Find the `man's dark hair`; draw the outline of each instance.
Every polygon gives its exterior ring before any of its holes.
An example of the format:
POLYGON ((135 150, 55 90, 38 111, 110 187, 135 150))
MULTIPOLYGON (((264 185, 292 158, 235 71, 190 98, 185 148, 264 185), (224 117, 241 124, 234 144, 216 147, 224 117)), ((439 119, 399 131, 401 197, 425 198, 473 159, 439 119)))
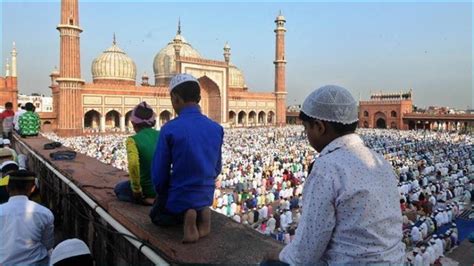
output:
MULTIPOLYGON (((146 120, 151 118, 152 117, 154 112, 153 111, 151 108, 147 108, 141 105, 137 107, 134 114, 139 118, 142 119, 146 120)), ((156 123, 156 121, 151 125, 147 123, 143 123, 135 124, 136 127, 141 128, 147 128, 154 127, 156 123)))
POLYGON ((200 87, 198 83, 192 81, 188 81, 180 84, 173 89, 171 93, 176 95, 183 99, 184 102, 192 102, 199 103, 200 99, 201 99, 200 92, 200 87))
POLYGON ((5 105, 6 110, 7 109, 9 109, 13 108, 13 104, 11 102, 7 102, 5 105))
POLYGON ((28 111, 33 111, 35 110, 35 106, 32 104, 34 103, 28 102, 25 104, 25 109, 28 111))
POLYGON ((83 255, 75 256, 64 259, 53 264, 55 266, 93 266, 93 259, 91 255, 92 254, 85 254, 83 255))
MULTIPOLYGON (((332 122, 321 120, 319 121, 321 121, 327 125, 328 125, 333 128, 334 132, 338 134, 343 134, 352 133, 356 130, 358 123, 357 121, 353 123, 349 124, 344 124, 336 122, 332 122)), ((299 118, 301 121, 309 123, 311 127, 315 124, 316 119, 309 116, 304 113, 304 112, 300 111, 299 116, 299 118)))
POLYGON ((2 175, 3 176, 10 174, 11 172, 18 171, 19 168, 17 164, 13 163, 11 163, 6 165, 1 169, 2 175))
POLYGON ((35 181, 33 180, 26 181, 20 180, 12 180, 10 179, 7 186, 9 191, 16 191, 24 193, 25 193, 29 192, 27 190, 29 186, 35 183, 35 181))

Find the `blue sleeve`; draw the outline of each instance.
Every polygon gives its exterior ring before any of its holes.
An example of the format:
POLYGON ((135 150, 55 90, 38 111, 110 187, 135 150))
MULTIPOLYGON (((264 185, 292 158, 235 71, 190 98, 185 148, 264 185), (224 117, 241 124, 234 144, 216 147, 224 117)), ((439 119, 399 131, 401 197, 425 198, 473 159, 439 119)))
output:
POLYGON ((160 191, 167 190, 169 182, 170 176, 171 154, 171 147, 169 147, 168 136, 165 131, 161 131, 155 151, 153 158, 152 167, 151 172, 152 170, 152 180, 155 190, 159 195, 160 191))
POLYGON ((221 131, 220 144, 219 142, 220 147, 218 153, 218 158, 216 166, 216 177, 215 177, 216 179, 221 172, 222 170, 222 148, 224 132, 222 127, 221 129, 222 133, 221 131))

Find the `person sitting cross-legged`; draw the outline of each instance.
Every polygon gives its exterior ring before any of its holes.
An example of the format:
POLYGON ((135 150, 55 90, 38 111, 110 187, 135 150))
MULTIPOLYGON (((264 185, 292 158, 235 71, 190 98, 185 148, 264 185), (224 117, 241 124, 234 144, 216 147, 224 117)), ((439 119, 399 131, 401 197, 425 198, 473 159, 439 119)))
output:
POLYGON ((121 182, 117 184, 114 191, 120 201, 124 201, 133 202, 141 204, 151 204, 156 195, 151 178, 151 163, 160 132, 153 128, 156 122, 154 110, 145 102, 142 102, 133 109, 131 116, 131 122, 136 134, 127 138, 126 142, 126 146, 128 161, 128 167, 130 180, 121 182))

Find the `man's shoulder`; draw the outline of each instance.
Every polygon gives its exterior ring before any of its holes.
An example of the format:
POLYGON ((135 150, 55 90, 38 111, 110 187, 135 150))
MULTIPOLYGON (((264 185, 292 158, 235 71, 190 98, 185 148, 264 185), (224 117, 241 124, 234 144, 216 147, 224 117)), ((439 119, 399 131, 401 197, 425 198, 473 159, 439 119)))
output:
POLYGON ((29 205, 33 207, 33 209, 32 207, 33 212, 42 214, 47 216, 51 218, 54 218, 54 216, 51 210, 47 208, 42 205, 30 200, 28 202, 29 205))

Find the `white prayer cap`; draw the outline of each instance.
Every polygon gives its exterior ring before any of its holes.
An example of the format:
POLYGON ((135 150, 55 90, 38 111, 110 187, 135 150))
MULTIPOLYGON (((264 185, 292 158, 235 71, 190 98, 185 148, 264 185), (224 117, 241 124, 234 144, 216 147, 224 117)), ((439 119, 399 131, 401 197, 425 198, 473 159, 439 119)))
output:
POLYGON ((189 74, 183 73, 182 73, 174 76, 171 80, 169 86, 169 90, 170 92, 179 85, 185 82, 196 82, 199 86, 199 83, 197 79, 193 76, 189 74))
POLYGON ((82 240, 75 238, 71 239, 68 239, 58 244, 54 249, 51 255, 50 261, 50 265, 54 265, 56 263, 65 259, 73 257, 82 255, 91 254, 91 253, 88 247, 82 240))
POLYGON ((420 253, 420 249, 418 248, 414 248, 414 250, 413 251, 417 253, 420 253))
POLYGON ((326 85, 312 92, 304 101, 301 111, 308 116, 317 119, 330 122, 335 122, 345 124, 351 124, 358 121, 358 114, 357 103, 349 91, 345 88, 333 85, 326 85))
POLYGON ((9 139, 3 139, 3 145, 10 145, 11 143, 9 139))

